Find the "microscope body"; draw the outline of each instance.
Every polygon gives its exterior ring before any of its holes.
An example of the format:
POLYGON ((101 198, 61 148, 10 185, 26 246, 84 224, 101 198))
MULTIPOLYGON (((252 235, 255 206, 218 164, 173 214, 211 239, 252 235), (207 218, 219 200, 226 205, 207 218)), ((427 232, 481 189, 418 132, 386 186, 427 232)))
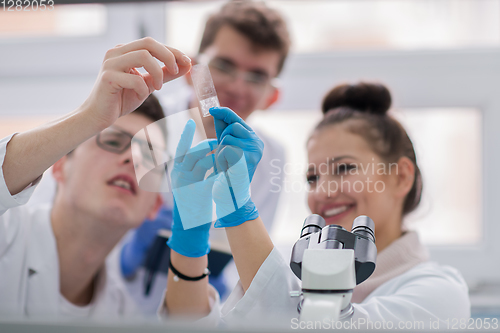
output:
POLYGON ((313 214, 306 219, 299 239, 293 247, 290 265, 291 269, 302 281, 302 291, 303 301, 299 303, 300 319, 307 321, 340 320, 352 315, 351 297, 354 287, 368 278, 374 271, 377 251, 375 244, 373 220, 366 216, 360 216, 354 220, 351 233, 338 225, 325 226, 325 221, 321 216, 313 214))
POLYGON ((350 303, 352 295, 352 291, 356 285, 356 281, 354 259, 354 250, 350 249, 327 250, 321 249, 308 249, 304 252, 302 268, 302 290, 304 302, 301 306, 301 310, 300 314, 301 320, 312 321, 321 321, 325 319, 337 321, 343 309, 349 310, 350 303))

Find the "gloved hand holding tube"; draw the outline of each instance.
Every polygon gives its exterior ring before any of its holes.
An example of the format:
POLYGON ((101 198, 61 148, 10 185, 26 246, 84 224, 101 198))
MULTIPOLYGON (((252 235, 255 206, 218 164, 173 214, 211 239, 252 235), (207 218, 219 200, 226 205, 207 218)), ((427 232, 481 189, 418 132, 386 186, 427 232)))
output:
POLYGON ((214 226, 217 228, 237 226, 247 221, 256 219, 259 215, 258 211, 250 196, 250 184, 258 164, 262 157, 264 145, 252 129, 237 115, 230 108, 211 108, 210 113, 214 118, 215 128, 219 145, 216 153, 217 164, 219 171, 213 190, 213 195, 216 206, 217 220, 214 226))
POLYGON ((200 257, 205 255, 210 251, 209 240, 209 232, 212 220, 212 189, 215 178, 216 167, 214 154, 208 155, 215 148, 217 143, 215 139, 203 141, 191 148, 196 126, 193 120, 189 120, 186 124, 177 148, 171 178, 174 200, 172 235, 168 242, 170 248, 180 254, 189 257, 200 257), (215 172, 206 177, 204 176, 213 167, 215 172))

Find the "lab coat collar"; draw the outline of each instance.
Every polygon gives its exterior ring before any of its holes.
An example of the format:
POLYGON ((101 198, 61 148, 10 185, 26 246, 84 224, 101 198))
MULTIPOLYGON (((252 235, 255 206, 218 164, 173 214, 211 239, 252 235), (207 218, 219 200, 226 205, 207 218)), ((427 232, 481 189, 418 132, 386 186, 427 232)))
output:
POLYGON ((59 267, 57 249, 55 238, 51 224, 50 216, 51 210, 50 206, 43 206, 36 209, 34 213, 36 218, 31 221, 32 225, 29 229, 30 235, 26 238, 28 242, 26 245, 27 251, 27 271, 23 274, 27 274, 27 288, 25 313, 31 317, 52 315, 58 313, 60 277, 59 276, 59 267))
POLYGON ((360 303, 372 292, 384 283, 409 270, 421 263, 429 260, 429 255, 427 250, 420 241, 417 232, 413 231, 407 231, 399 238, 391 243, 391 244, 378 254, 375 271, 369 278, 354 289, 352 298, 352 302, 356 303, 360 303))
MULTIPOLYGON (((52 317, 58 317, 60 313, 60 297, 64 297, 60 294, 60 278, 59 259, 57 249, 57 245, 51 222, 51 206, 43 206, 37 209, 35 213, 37 217, 34 221, 28 238, 27 251, 27 285, 26 305, 25 312, 30 317, 40 317, 47 318, 48 315, 52 317)), ((107 282, 107 276, 106 265, 104 264, 97 274, 94 292, 91 303, 92 308, 91 312, 95 311, 95 304, 99 304, 101 298, 105 297, 105 290, 107 282)))

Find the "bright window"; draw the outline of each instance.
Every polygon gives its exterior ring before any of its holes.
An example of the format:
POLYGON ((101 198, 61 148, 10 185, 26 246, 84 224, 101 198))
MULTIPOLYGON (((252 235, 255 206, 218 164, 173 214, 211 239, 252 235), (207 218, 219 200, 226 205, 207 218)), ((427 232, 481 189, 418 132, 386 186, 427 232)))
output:
MULTIPOLYGON (((281 12, 287 21, 292 37, 292 53, 308 53, 343 50, 393 49, 404 50, 431 49, 456 49, 478 47, 500 47, 500 2, 495 0, 466 0, 460 1, 452 0, 434 1, 412 0, 359 0, 355 1, 343 0, 333 1, 311 0, 293 1, 275 0, 266 2, 281 12)), ((224 2, 218 1, 196 2, 180 2, 171 2, 166 5, 166 29, 167 43, 191 54, 195 54, 197 50, 207 16, 216 11, 224 2)))
POLYGON ((31 11, 12 11, 0 10, 0 38, 4 39, 26 37, 32 37, 91 36, 103 34, 106 30, 106 7, 103 5, 91 4, 93 5, 65 5, 55 6, 51 11, 49 6, 43 11, 39 7, 35 12, 31 7, 31 11))
POLYGON ((482 120, 480 111, 472 109, 437 108, 435 109, 407 109, 396 112, 396 116, 406 129, 414 144, 417 155, 417 160, 421 169, 424 185, 422 200, 417 210, 407 217, 408 225, 418 230, 424 242, 430 245, 468 245, 480 243, 482 236, 482 120))

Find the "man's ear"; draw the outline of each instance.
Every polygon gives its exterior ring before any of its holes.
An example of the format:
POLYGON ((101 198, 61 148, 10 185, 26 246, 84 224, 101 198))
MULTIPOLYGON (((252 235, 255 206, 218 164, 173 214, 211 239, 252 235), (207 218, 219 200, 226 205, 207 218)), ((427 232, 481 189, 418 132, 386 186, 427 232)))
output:
POLYGON ((163 200, 160 194, 157 194, 155 202, 153 206, 147 216, 147 219, 151 220, 155 220, 160 209, 163 203, 163 200))
POLYGON ((65 155, 55 163, 52 167, 52 174, 57 183, 61 183, 64 182, 65 177, 64 176, 64 167, 67 161, 67 155, 65 155))
POLYGON ((262 110, 266 110, 267 109, 272 105, 279 100, 281 93, 280 89, 276 87, 273 86, 269 89, 272 89, 266 99, 263 106, 262 110))
POLYGON ((409 193, 413 185, 415 178, 415 166, 411 160, 407 157, 403 156, 399 160, 397 164, 397 169, 391 168, 390 167, 389 172, 396 173, 397 181, 397 187, 398 191, 397 192, 399 196, 404 197, 409 193))

